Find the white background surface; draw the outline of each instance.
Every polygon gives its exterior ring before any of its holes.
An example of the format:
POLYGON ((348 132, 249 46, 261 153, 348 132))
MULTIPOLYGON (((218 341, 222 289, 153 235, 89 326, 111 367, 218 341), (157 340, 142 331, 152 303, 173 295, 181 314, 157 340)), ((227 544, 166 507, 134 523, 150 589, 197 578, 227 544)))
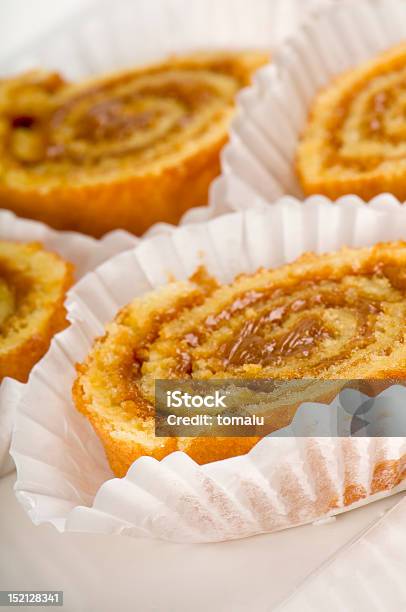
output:
POLYGON ((6 58, 23 45, 28 44, 49 30, 55 23, 59 23, 68 16, 91 4, 95 0, 0 0, 0 55, 2 59, 6 58))
MULTIPOLYGON (((34 527, 15 500, 12 490, 14 474, 0 481, 0 589, 64 589, 65 604, 63 609, 69 612, 109 611, 206 612, 251 611, 259 612, 271 610, 301 584, 305 578, 374 521, 400 497, 390 498, 341 516, 329 524, 302 527, 275 534, 222 544, 189 546, 120 537, 106 537, 81 534, 59 534, 50 526, 34 527)), ((0 0, 0 56, 5 58, 21 45, 37 37, 57 22, 93 0, 0 0)), ((353 611, 370 610, 358 602, 353 611)), ((288 610, 302 611, 299 603, 288 610)), ((329 610, 327 606, 312 609, 322 612, 329 610)))
MULTIPOLYGON (((97 536, 89 534, 60 534, 50 525, 33 526, 16 501, 12 492, 13 474, 0 481, 1 512, 0 517, 0 589, 55 589, 64 590, 66 612, 131 612, 263 612, 271 610, 291 593, 302 581, 340 548, 379 517, 401 497, 392 497, 340 516, 328 524, 296 528, 273 534, 220 544, 182 545, 117 536, 97 536)), ((326 612, 329 608, 314 608, 315 611, 326 612)), ((354 612, 364 612, 358 606, 354 612)), ((348 607, 344 612, 353 612, 348 607)))
POLYGON ((328 601, 328 612, 337 612, 357 610, 400 612, 406 611, 406 537, 405 522, 406 498, 403 499, 359 539, 324 566, 279 608, 278 612, 312 612, 316 610, 325 610, 328 601))

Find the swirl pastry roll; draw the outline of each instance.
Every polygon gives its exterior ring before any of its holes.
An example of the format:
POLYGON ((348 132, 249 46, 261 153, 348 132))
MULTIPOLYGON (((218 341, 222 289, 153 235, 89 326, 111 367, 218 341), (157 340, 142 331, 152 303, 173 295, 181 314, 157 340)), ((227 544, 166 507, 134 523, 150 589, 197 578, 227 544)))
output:
POLYGON ((219 172, 219 152, 225 142, 237 92, 249 83, 254 70, 267 61, 267 54, 254 52, 203 53, 169 59, 163 63, 119 73, 77 84, 68 84, 56 73, 33 72, 0 83, 0 205, 13 210, 19 215, 40 220, 58 229, 71 229, 98 236, 117 228, 124 228, 136 234, 142 233, 158 220, 175 224, 189 207, 206 204, 209 184, 219 172))
MULTIPOLYGON (((113 322, 108 325, 104 336, 96 341, 85 362, 79 365, 73 392, 76 407, 89 418, 104 445, 111 466, 116 475, 122 476, 137 457, 147 454, 158 459, 175 450, 186 451, 196 462, 203 463, 245 453, 258 441, 255 437, 159 438, 154 436, 154 380, 159 379, 321 379, 327 381, 402 378, 406 371, 406 243, 381 243, 372 248, 348 249, 325 255, 306 254, 294 263, 275 269, 261 269, 254 274, 238 276, 231 284, 221 286, 200 271, 187 281, 174 282, 136 299, 120 311, 113 322)), ((295 413, 288 409, 275 416, 274 430, 288 425, 295 413)))
POLYGON ((406 199, 406 124, 405 120, 406 98, 406 44, 402 44, 359 67, 342 75, 318 95, 312 107, 309 119, 298 147, 297 158, 298 175, 305 194, 322 193, 333 199, 348 193, 354 193, 367 200, 382 192, 391 192, 402 201, 406 199))
POLYGON ((46 251, 37 243, 24 244, 0 240, 0 382, 6 375, 25 382, 33 366, 46 352, 54 334, 66 327, 64 303, 65 295, 73 280, 73 270, 71 264, 67 263, 55 254, 46 251))

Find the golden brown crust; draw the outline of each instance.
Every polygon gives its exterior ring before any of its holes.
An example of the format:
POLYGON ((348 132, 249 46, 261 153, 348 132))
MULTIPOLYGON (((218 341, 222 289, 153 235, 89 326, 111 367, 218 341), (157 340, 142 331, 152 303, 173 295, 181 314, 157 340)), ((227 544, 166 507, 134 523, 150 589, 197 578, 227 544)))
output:
MULTIPOLYGON (((307 253, 295 262, 273 270, 260 270, 252 275, 241 274, 229 285, 218 286, 197 273, 189 282, 175 282, 135 300, 119 312, 114 322, 107 326, 105 335, 97 340, 86 361, 79 366, 73 392, 76 407, 89 418, 103 443, 112 468, 121 477, 137 457, 147 454, 158 459, 175 450, 183 450, 200 464, 246 453, 258 441, 259 437, 156 438, 154 434, 154 383, 156 379, 293 379, 315 380, 315 401, 329 402, 348 380, 365 380, 363 391, 374 395, 391 384, 387 379, 404 379, 406 374, 406 242, 376 244, 373 248, 350 249, 319 256, 307 253)), ((288 399, 283 393, 273 404, 269 432, 285 427, 291 422, 302 397, 292 392, 288 399)), ((376 474, 373 486, 377 489, 401 477, 398 464, 376 474)), ((360 499, 364 492, 352 490, 349 482, 348 500, 360 499)))
MULTIPOLYGON (((159 461, 171 453, 180 450, 185 450, 176 437, 156 439, 156 444, 150 448, 133 440, 117 440, 112 434, 111 422, 90 409, 88 402, 85 398, 79 377, 73 385, 73 398, 76 408, 88 418, 102 443, 111 468, 117 477, 125 476, 129 468, 136 459, 142 456, 151 456, 159 461)), ((238 438, 234 437, 216 438, 197 437, 188 440, 186 453, 199 464, 204 464, 245 454, 259 441, 259 437, 238 438)))
POLYGON ((3 169, 0 185, 0 205, 11 209, 18 214, 45 222, 58 229, 69 229, 91 234, 98 237, 112 229, 123 228, 140 235, 157 221, 176 223, 188 208, 206 204, 209 184, 220 173, 219 153, 226 141, 228 125, 233 113, 235 95, 240 88, 248 84, 254 70, 267 61, 265 53, 242 52, 236 53, 194 54, 140 69, 115 74, 75 86, 66 85, 51 74, 34 73, 18 80, 0 82, 0 165, 3 169), (39 98, 43 105, 30 115, 29 95, 34 102, 39 98))
POLYGON ((318 94, 312 106, 308 121, 297 150, 296 166, 299 180, 306 195, 321 193, 333 199, 353 192, 367 201, 382 192, 391 192, 402 201, 406 199, 406 153, 403 114, 403 101, 406 70, 406 44, 401 44, 355 69, 344 73, 318 94))
POLYGON ((12 308, 6 314, 0 325, 0 380, 7 376, 25 382, 33 366, 46 352, 54 334, 65 328, 67 324, 64 302, 66 293, 73 281, 73 266, 55 254, 45 251, 38 243, 23 244, 0 241, 0 280, 12 294, 12 308))
POLYGON ((114 229, 122 228, 140 236, 152 225, 157 222, 177 224, 182 216, 189 208, 206 204, 209 185, 220 172, 219 153, 226 141, 224 136, 207 149, 200 151, 194 156, 173 167, 165 168, 158 176, 150 175, 133 177, 110 183, 75 187, 67 185, 52 191, 23 189, 0 185, 0 204, 22 217, 35 219, 60 230, 76 231, 98 237, 114 229))

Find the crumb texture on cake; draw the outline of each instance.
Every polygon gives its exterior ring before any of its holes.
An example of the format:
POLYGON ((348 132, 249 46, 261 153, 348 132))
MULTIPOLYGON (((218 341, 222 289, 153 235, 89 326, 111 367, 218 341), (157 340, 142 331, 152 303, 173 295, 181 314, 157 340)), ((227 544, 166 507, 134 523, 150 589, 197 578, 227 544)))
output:
MULTIPOLYGON (((331 381, 362 379, 384 381, 390 378, 403 378, 406 372, 406 242, 378 244, 372 248, 348 249, 324 255, 305 254, 295 262, 275 269, 261 269, 253 274, 241 274, 231 284, 219 285, 200 270, 187 281, 175 281, 134 300, 119 312, 114 321, 107 326, 104 336, 96 340, 85 362, 79 365, 73 392, 76 407, 89 418, 104 445, 113 471, 121 477, 138 456, 149 455, 159 459, 175 450, 183 450, 200 464, 245 453, 257 442, 258 438, 156 438, 154 434, 154 383, 156 379, 310 379, 331 381)), ((274 430, 288 425, 294 414, 291 410, 275 412, 274 430)))
POLYGON ((140 234, 157 221, 175 223, 189 207, 206 204, 208 185, 219 172, 219 152, 226 141, 229 123, 233 114, 236 94, 243 87, 249 84, 254 71, 269 60, 269 56, 262 51, 198 53, 172 57, 161 63, 115 73, 76 84, 66 83, 58 73, 35 71, 0 82, 0 205, 14 210, 19 215, 39 219, 58 229, 71 229, 98 236, 117 227, 140 234))
POLYGON ((320 193, 334 199, 345 194, 354 193, 367 200, 382 192, 391 192, 402 201, 406 199, 406 125, 405 121, 406 71, 406 43, 403 43, 360 66, 341 75, 319 93, 312 105, 308 121, 298 147, 296 160, 299 179, 306 195, 320 193))
POLYGON ((25 382, 33 366, 45 353, 54 334, 64 328, 67 324, 64 302, 66 292, 73 280, 73 268, 56 254, 45 251, 39 243, 19 243, 0 240, 0 381, 7 376, 25 382))

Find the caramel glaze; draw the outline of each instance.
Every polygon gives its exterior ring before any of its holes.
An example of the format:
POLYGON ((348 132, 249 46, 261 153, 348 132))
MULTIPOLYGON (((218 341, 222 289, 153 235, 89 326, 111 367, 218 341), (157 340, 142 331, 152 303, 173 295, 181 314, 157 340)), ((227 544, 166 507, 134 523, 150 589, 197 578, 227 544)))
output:
MULTIPOLYGON (((316 282, 300 282, 297 289, 310 289, 311 296, 305 299, 294 299, 287 303, 290 294, 280 289, 269 291, 250 291, 241 295, 226 308, 208 317, 204 326, 191 330, 178 342, 175 354, 176 358, 176 365, 169 373, 170 377, 189 377, 193 371, 193 349, 203 344, 206 338, 236 314, 241 313, 248 307, 261 306, 262 310, 260 315, 245 321, 229 343, 219 346, 219 353, 225 371, 247 364, 259 364, 264 367, 281 365, 287 358, 306 358, 324 341, 330 338, 334 339, 336 332, 320 315, 309 312, 316 307, 347 309, 356 319, 356 336, 331 358, 321 360, 313 371, 344 359, 352 348, 367 346, 373 333, 375 320, 381 309, 380 304, 358 296, 355 302, 349 301, 339 287, 328 291, 316 282), (288 318, 293 314, 300 315, 295 324, 289 327, 288 318), (266 312, 266 304, 271 301, 271 309, 266 312), (287 331, 282 329, 285 322, 288 327, 287 331)), ((144 345, 144 350, 137 353, 140 376, 142 361, 148 354, 148 348, 144 345)), ((152 342, 158 337, 160 320, 148 340, 152 342)), ((175 309, 165 315, 166 320, 173 319, 176 315, 175 309)))
MULTIPOLYGON (((156 87, 147 87, 137 92, 120 95, 112 90, 109 94, 109 88, 90 88, 61 107, 49 117, 48 124, 51 131, 62 126, 66 121, 70 121, 69 114, 75 110, 75 106, 83 101, 95 99, 80 116, 75 126, 75 138, 91 142, 126 139, 135 131, 152 128, 155 121, 159 119, 159 112, 152 110, 134 113, 130 112, 125 107, 143 100, 144 96, 159 96, 163 98, 175 100, 182 105, 183 116, 174 127, 182 128, 186 117, 194 113, 213 97, 218 95, 207 86, 198 85, 187 80, 187 76, 179 77, 174 82, 156 87), (103 95, 114 96, 109 99, 97 98, 103 95)), ((72 152, 60 144, 56 155, 54 147, 49 143, 45 150, 45 155, 48 159, 66 155, 72 156, 72 152)), ((114 83, 115 87, 120 84, 114 83)))
MULTIPOLYGON (((310 315, 306 312, 316 306, 323 306, 327 308, 347 307, 355 314, 357 321, 357 336, 351 343, 361 345, 371 333, 372 326, 375 316, 379 311, 379 306, 365 300, 360 300, 356 306, 347 304, 345 296, 337 293, 329 294, 316 293, 308 300, 295 300, 287 307, 279 307, 260 317, 255 321, 249 321, 245 323, 240 331, 227 348, 224 366, 238 366, 254 363, 264 366, 279 366, 289 357, 306 358, 323 341, 329 338, 334 338, 335 332, 317 315, 310 315), (278 327, 282 325, 291 313, 303 311, 303 315, 287 332, 278 332, 278 327), (267 337, 267 331, 275 336, 268 341, 267 337)), ((338 361, 346 356, 350 348, 347 344, 345 349, 338 354, 334 355, 334 359, 322 360, 319 365, 325 366, 332 361, 338 361)))
MULTIPOLYGON (((132 74, 111 80, 103 85, 87 88, 59 105, 58 98, 52 95, 60 92, 64 82, 61 79, 50 89, 45 81, 41 86, 49 95, 48 108, 40 114, 18 113, 9 117, 11 127, 23 129, 34 134, 41 139, 41 151, 36 154, 35 162, 58 160, 66 158, 71 162, 83 163, 83 157, 62 142, 55 142, 53 136, 55 130, 74 127, 74 140, 92 143, 103 141, 123 141, 136 131, 152 129, 154 125, 160 118, 160 110, 156 109, 135 112, 130 108, 147 97, 171 100, 180 105, 183 113, 171 130, 181 130, 187 124, 191 117, 213 99, 219 98, 219 94, 214 87, 204 81, 205 70, 232 78, 238 88, 246 84, 237 71, 234 75, 232 62, 223 61, 196 68, 184 68, 159 74, 151 70, 149 76, 154 79, 162 75, 163 82, 147 84, 141 87, 134 81, 134 92, 127 90, 131 85, 132 74), (202 74, 201 83, 188 75, 194 76, 202 74)), ((33 160, 17 160, 24 165, 29 165, 33 160)), ((232 97, 224 99, 225 104, 232 104, 232 97)), ((123 154, 130 152, 123 144, 123 154)), ((132 152, 136 152, 137 148, 131 147, 132 152)))
MULTIPOLYGON (((219 340, 214 354, 209 351, 206 358, 211 362, 206 364, 212 374, 228 372, 232 375, 242 371, 242 366, 254 364, 264 367, 287 366, 290 360, 294 360, 312 375, 316 375, 325 369, 346 359, 352 351, 366 347, 373 341, 378 316, 382 313, 386 303, 401 301, 406 290, 406 271, 395 265, 393 261, 372 258, 360 268, 349 269, 344 277, 378 282, 385 280, 388 284, 388 290, 400 292, 398 296, 392 293, 387 300, 384 296, 382 302, 366 289, 364 294, 362 286, 342 285, 342 274, 336 280, 328 271, 320 277, 303 277, 286 287, 267 287, 246 291, 233 298, 228 305, 211 314, 197 324, 189 327, 183 336, 173 337, 173 352, 165 355, 174 358, 175 365, 168 366, 167 376, 171 378, 186 378, 193 376, 195 360, 206 361, 204 354, 205 344, 218 332, 219 340), (341 338, 340 326, 334 324, 341 312, 353 321, 354 331, 351 337, 341 338), (330 350, 321 351, 324 344, 328 347, 331 340, 330 350), (325 316, 328 310, 331 316, 325 316)), ((142 363, 149 360, 150 347, 159 340, 162 324, 176 319, 180 314, 202 304, 219 286, 201 268, 192 278, 205 291, 199 296, 190 296, 157 317, 147 336, 134 354, 133 373, 134 380, 142 378, 142 363)))
MULTIPOLYGON (((381 310, 380 304, 358 296, 355 303, 349 302, 339 287, 332 291, 324 291, 319 283, 306 281, 299 284, 298 289, 310 289, 312 294, 309 298, 292 300, 288 303, 290 293, 285 293, 280 289, 270 292, 264 291, 249 291, 239 296, 230 306, 207 318, 205 322, 205 329, 192 330, 181 341, 182 346, 194 348, 203 343, 208 334, 212 333, 235 314, 255 305, 265 305, 268 300, 275 306, 268 311, 246 321, 228 344, 218 348, 223 358, 223 365, 225 370, 249 364, 259 364, 264 367, 281 365, 288 358, 306 358, 325 340, 335 337, 336 333, 319 315, 308 312, 314 307, 335 308, 347 308, 356 319, 357 335, 342 347, 341 351, 333 357, 321 360, 315 370, 346 358, 351 349, 368 345, 377 315, 381 310), (283 326, 291 314, 303 312, 303 316, 287 331, 283 331, 283 326)), ((177 349, 178 363, 176 369, 171 374, 175 376, 189 376, 192 371, 193 355, 186 350, 177 349)))
POLYGON ((289 331, 270 341, 261 335, 261 328, 268 317, 262 317, 257 321, 248 321, 228 348, 228 354, 225 360, 225 365, 232 365, 241 366, 245 364, 258 363, 265 366, 281 364, 284 357, 297 356, 307 357, 312 347, 321 339, 329 336, 328 332, 317 317, 303 317, 298 324, 289 331))
POLYGON ((154 117, 154 113, 150 111, 133 115, 126 113, 122 102, 118 99, 112 99, 99 102, 90 107, 78 123, 76 130, 76 136, 89 141, 93 141, 113 139, 118 139, 128 137, 131 132, 138 129, 146 129, 152 124, 154 117))

